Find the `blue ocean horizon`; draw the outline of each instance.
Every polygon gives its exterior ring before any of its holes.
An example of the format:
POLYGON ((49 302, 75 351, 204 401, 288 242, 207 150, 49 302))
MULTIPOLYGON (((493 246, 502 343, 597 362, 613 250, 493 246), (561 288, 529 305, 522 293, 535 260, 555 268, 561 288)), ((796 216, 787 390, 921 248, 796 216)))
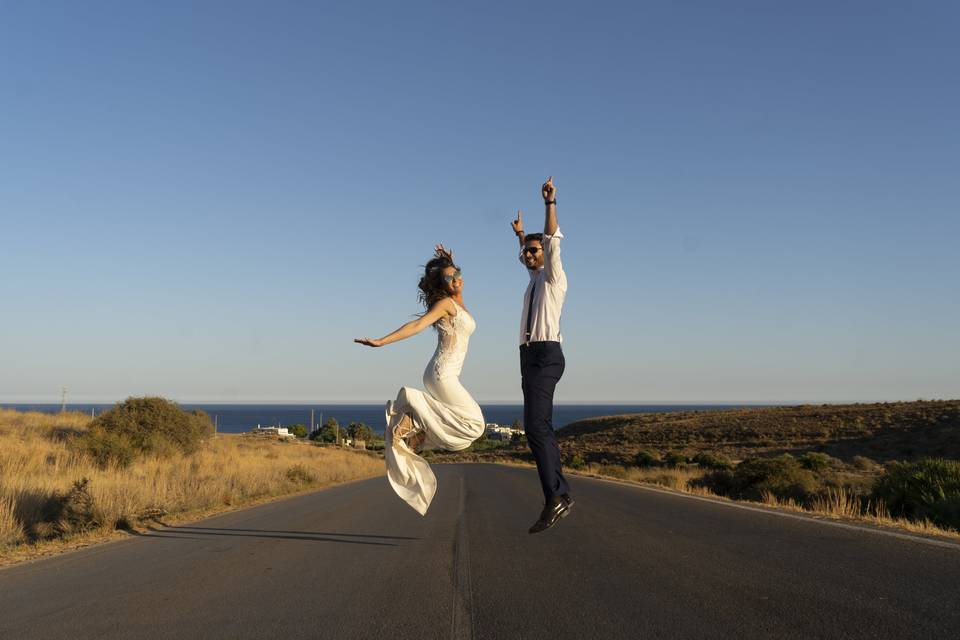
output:
MULTIPOLYGON (((383 434, 385 423, 383 404, 205 404, 182 403, 181 407, 187 410, 202 410, 215 420, 221 433, 241 433, 258 426, 288 426, 294 424, 304 424, 309 428, 312 409, 314 422, 320 424, 333 416, 343 427, 352 422, 364 423, 377 433, 383 434)), ((660 413, 678 411, 769 406, 758 404, 557 404, 554 409, 554 428, 558 429, 578 420, 594 417, 634 413, 660 413)), ((523 419, 523 404, 481 404, 486 423, 510 425, 523 419)), ((53 403, 0 403, 0 407, 24 411, 59 412, 62 405, 53 403)), ((111 402, 90 404, 67 404, 68 410, 100 414, 114 406, 111 402)))

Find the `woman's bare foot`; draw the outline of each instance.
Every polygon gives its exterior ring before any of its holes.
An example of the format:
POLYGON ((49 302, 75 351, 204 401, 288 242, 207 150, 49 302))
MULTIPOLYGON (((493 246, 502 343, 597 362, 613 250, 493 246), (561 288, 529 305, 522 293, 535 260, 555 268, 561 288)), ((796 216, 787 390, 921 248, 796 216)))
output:
POLYGON ((426 433, 422 430, 418 430, 410 414, 405 413, 393 428, 394 444, 401 440, 405 441, 408 447, 415 451, 426 440, 426 433))
POLYGON ((420 431, 410 436, 406 441, 409 447, 414 451, 418 451, 424 443, 426 439, 426 431, 420 431))

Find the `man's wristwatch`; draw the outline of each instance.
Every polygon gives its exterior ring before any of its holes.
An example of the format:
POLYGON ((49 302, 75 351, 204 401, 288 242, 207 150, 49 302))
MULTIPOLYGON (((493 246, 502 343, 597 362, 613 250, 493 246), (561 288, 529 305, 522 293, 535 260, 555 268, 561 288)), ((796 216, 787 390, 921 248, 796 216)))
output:
POLYGON ((550 201, 545 201, 545 205, 556 205, 557 202, 556 199, 554 199, 550 201))

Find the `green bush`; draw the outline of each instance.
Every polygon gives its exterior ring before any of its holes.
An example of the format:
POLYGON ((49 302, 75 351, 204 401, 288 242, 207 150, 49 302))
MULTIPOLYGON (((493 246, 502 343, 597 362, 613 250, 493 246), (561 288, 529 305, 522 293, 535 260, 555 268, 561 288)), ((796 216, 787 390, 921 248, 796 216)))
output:
POLYGON ((339 431, 339 422, 331 416, 320 429, 310 434, 310 439, 321 442, 333 443, 336 442, 337 437, 336 436, 339 431))
POLYGON ((130 441, 119 434, 106 432, 102 427, 97 426, 92 428, 82 437, 77 442, 78 448, 84 453, 91 457, 99 467, 106 468, 112 465, 122 468, 128 467, 137 455, 130 441))
POLYGON ((660 463, 660 457, 651 451, 642 450, 635 455, 634 462, 635 465, 642 468, 648 468, 660 463))
POLYGON ((351 422, 347 428, 347 433, 350 438, 356 441, 357 440, 370 441, 373 437, 373 432, 368 426, 363 423, 351 422))
POLYGON ((801 466, 806 469, 813 471, 821 471, 829 467, 834 460, 832 457, 824 453, 816 452, 807 452, 800 456, 798 460, 801 466))
POLYGON ((586 467, 586 462, 583 457, 578 454, 574 454, 568 462, 568 466, 574 469, 582 469, 586 467))
POLYGON ((695 455, 691 461, 698 464, 699 467, 706 469, 713 469, 717 470, 724 469, 731 469, 733 466, 729 460, 722 456, 705 452, 702 452, 695 455))
POLYGON ((866 471, 870 471, 877 468, 877 463, 868 457, 857 455, 852 458, 853 465, 858 469, 866 471))
POLYGON ((730 476, 717 476, 718 483, 727 482, 722 494, 733 498, 759 501, 763 499, 764 493, 768 492, 781 499, 790 499, 802 504, 808 502, 819 493, 821 487, 815 475, 810 470, 803 467, 797 459, 787 454, 772 458, 749 458, 738 464, 730 476))
POLYGON ((664 462, 667 466, 675 468, 685 465, 688 461, 687 456, 681 453, 671 451, 666 454, 664 458, 664 462))
POLYGON ((913 462, 895 462, 888 466, 885 474, 878 478, 873 488, 873 497, 884 502, 892 515, 918 520, 927 519, 939 526, 960 530, 960 461, 928 458, 913 462))
POLYGON ((307 432, 306 425, 302 424, 289 425, 288 429, 289 433, 299 438, 303 438, 307 436, 307 432))
POLYGON ((137 398, 129 398, 98 417, 91 423, 91 433, 98 430, 117 436, 127 441, 135 452, 165 454, 177 450, 184 453, 193 453, 202 441, 213 433, 213 425, 203 411, 185 411, 172 401, 156 397, 137 398))

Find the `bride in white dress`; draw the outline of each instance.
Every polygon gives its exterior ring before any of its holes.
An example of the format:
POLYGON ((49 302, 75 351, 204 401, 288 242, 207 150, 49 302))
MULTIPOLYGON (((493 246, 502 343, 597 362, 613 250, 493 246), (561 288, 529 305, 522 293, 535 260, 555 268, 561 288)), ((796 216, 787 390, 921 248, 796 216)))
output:
POLYGON ((437 488, 436 478, 429 465, 416 451, 425 449, 463 450, 483 433, 485 426, 483 414, 479 406, 459 381, 470 337, 476 327, 474 319, 464 307, 462 271, 453 263, 453 254, 441 245, 437 245, 435 257, 426 264, 424 275, 419 284, 420 298, 426 309, 424 314, 380 339, 361 338, 354 341, 372 347, 379 347, 413 336, 432 324, 438 335, 437 347, 423 374, 423 382, 426 392, 410 387, 401 388, 395 400, 388 402, 386 407, 385 454, 388 480, 396 493, 421 515, 425 515, 437 488))

